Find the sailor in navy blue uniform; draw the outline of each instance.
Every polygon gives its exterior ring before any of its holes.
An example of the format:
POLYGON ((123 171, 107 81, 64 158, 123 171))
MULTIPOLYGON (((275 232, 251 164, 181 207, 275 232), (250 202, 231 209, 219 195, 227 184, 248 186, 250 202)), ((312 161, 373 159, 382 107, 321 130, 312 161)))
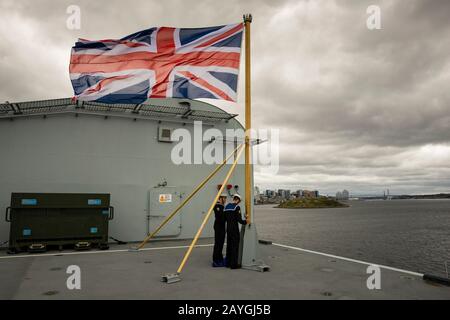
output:
POLYGON ((225 240, 226 228, 226 221, 224 213, 224 206, 227 198, 227 194, 222 194, 219 198, 214 208, 215 219, 214 224, 214 240, 215 238, 213 253, 213 260, 212 267, 223 267, 224 265, 223 253, 222 253, 225 240))
POLYGON ((224 211, 226 219, 227 227, 227 237, 226 260, 226 267, 233 269, 241 268, 238 263, 238 257, 240 237, 239 223, 246 226, 246 220, 242 219, 241 210, 239 204, 241 202, 241 198, 239 194, 235 194, 233 197, 233 202, 226 205, 224 211))

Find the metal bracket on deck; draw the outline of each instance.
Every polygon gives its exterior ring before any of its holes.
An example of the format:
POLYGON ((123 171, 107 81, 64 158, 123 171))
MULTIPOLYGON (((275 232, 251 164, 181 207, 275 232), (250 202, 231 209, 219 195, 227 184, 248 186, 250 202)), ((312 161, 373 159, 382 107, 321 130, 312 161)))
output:
POLYGON ((258 261, 260 262, 253 264, 255 265, 243 265, 242 268, 244 269, 261 272, 266 272, 270 271, 270 266, 266 265, 263 261, 258 261))
POLYGON ((77 242, 74 247, 75 250, 79 251, 83 250, 87 250, 91 248, 91 244, 90 242, 82 241, 81 242, 77 242))
POLYGON ((31 244, 28 249, 29 252, 34 252, 32 253, 39 252, 45 252, 46 250, 46 246, 44 244, 36 243, 35 244, 31 244))
POLYGON ((179 273, 170 273, 163 276, 162 277, 161 281, 166 283, 168 284, 175 283, 181 281, 181 278, 179 273))

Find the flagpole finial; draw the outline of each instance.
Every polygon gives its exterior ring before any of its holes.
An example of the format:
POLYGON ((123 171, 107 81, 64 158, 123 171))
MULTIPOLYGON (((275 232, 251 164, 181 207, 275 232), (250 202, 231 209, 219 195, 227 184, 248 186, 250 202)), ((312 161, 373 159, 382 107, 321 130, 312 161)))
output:
POLYGON ((251 23, 252 21, 252 15, 250 14, 244 14, 243 17, 244 22, 248 22, 251 23))

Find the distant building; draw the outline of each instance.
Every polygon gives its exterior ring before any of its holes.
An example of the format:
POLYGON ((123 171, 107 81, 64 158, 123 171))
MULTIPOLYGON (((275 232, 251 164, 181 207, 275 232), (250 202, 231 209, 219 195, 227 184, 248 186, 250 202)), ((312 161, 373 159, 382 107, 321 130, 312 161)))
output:
POLYGON ((350 195, 348 190, 344 189, 341 193, 341 191, 338 191, 336 194, 336 199, 339 200, 349 200, 350 195))
POLYGON ((302 190, 303 192, 303 197, 311 198, 315 198, 319 197, 319 191, 315 190, 314 191, 306 190, 302 190))
POLYGON ((255 186, 254 195, 254 203, 257 204, 262 203, 262 196, 260 192, 260 190, 258 186, 255 186))
POLYGON ((299 198, 303 197, 303 190, 297 190, 292 193, 295 197, 299 198))
POLYGON ((290 190, 282 189, 278 189, 278 193, 277 191, 278 196, 282 199, 288 199, 290 196, 290 190))
POLYGON ((343 201, 344 200, 348 200, 349 198, 349 191, 344 189, 342 192, 343 201))
POLYGON ((265 196, 268 198, 274 198, 276 194, 277 193, 273 190, 266 190, 265 192, 265 196))

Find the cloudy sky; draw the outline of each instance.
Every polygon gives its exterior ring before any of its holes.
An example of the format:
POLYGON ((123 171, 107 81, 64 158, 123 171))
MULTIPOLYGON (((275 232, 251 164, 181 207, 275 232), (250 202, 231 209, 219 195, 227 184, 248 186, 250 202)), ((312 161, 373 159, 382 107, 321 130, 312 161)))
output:
MULTIPOLYGON (((73 96, 68 74, 70 48, 78 37, 90 39, 118 38, 152 26, 198 27, 240 22, 243 13, 252 12, 254 19, 252 26, 252 72, 253 123, 256 128, 274 128, 280 130, 280 169, 277 175, 258 173, 255 178, 260 188, 317 188, 323 193, 333 194, 339 189, 348 188, 353 194, 380 193, 388 187, 392 194, 450 192, 450 0, 389 0, 245 1, 209 1, 195 0, 136 1, 102 0, 96 1, 0 0, 0 100, 19 101, 73 96), (381 7, 381 30, 368 30, 366 26, 367 8, 371 3, 381 7), (66 8, 73 4, 81 7, 81 30, 68 30, 66 8)), ((234 113, 243 114, 243 90, 238 104, 212 102, 234 113)))

